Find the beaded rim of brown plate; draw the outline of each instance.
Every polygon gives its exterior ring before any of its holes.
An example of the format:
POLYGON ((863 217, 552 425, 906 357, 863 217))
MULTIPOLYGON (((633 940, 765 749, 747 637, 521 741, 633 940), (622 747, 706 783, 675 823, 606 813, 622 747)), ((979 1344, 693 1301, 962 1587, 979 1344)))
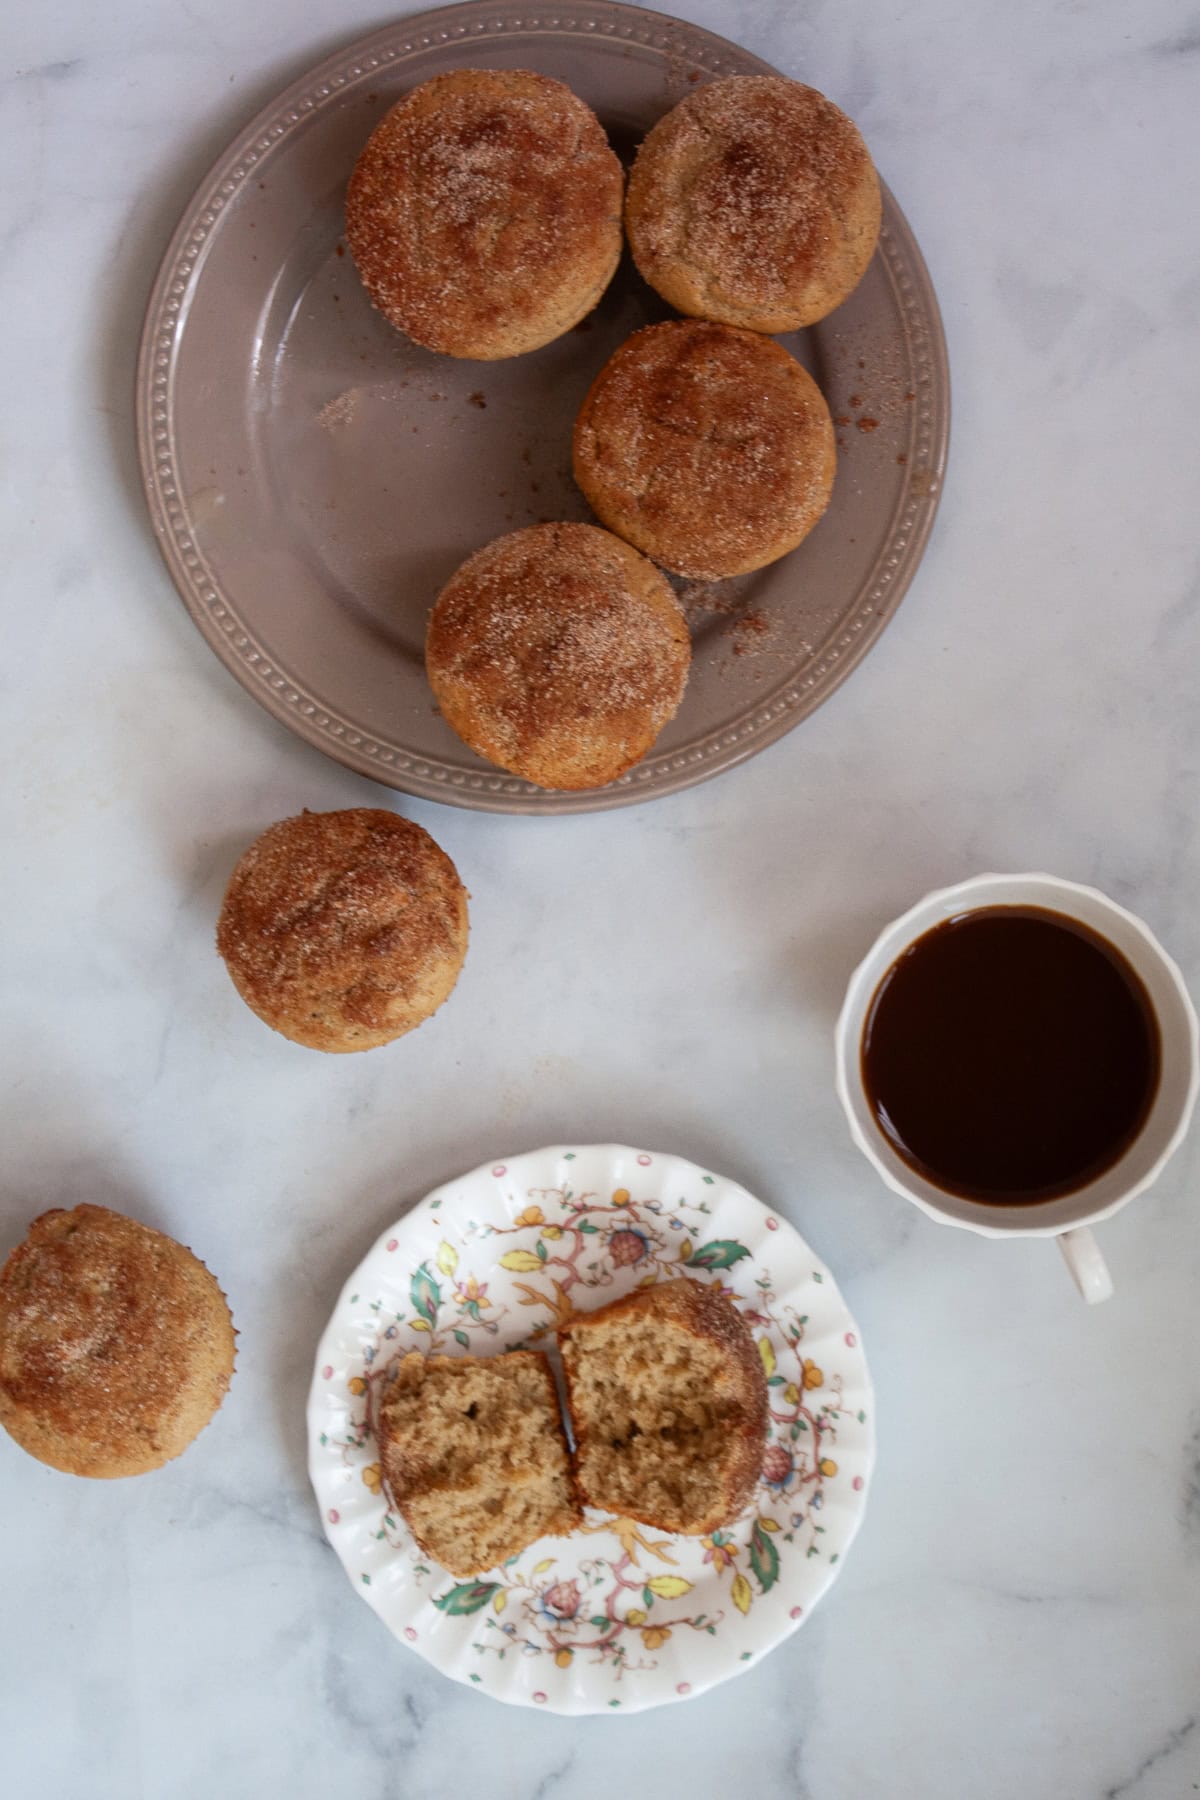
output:
POLYGON ((480 810, 513 813, 561 813, 610 809, 677 791, 718 774, 768 747, 819 706, 852 671, 894 614, 922 558, 940 498, 948 449, 950 412, 948 357, 936 297, 915 238, 885 183, 879 248, 899 310, 912 369, 912 424, 901 496, 886 540, 837 632, 733 722, 675 750, 655 751, 609 787, 573 793, 548 792, 500 771, 465 770, 365 731, 320 701, 299 675, 271 656, 207 567, 177 473, 172 376, 181 324, 205 245, 242 184, 258 179, 285 141, 319 109, 430 51, 507 34, 577 38, 583 55, 589 38, 619 39, 708 76, 779 71, 730 42, 684 21, 606 0, 588 6, 514 12, 479 3, 451 6, 395 23, 342 49, 293 84, 250 122, 202 182, 173 234, 151 292, 140 345, 135 395, 138 446, 146 498, 162 556, 193 619, 219 658, 266 710, 303 738, 349 768, 411 795, 480 810))

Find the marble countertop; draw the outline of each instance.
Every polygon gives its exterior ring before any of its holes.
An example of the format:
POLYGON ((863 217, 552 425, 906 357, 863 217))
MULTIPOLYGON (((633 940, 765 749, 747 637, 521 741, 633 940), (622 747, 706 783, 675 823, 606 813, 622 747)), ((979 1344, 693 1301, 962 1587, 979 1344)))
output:
POLYGON ((268 720, 213 660, 176 600, 146 524, 131 441, 136 332, 156 258, 202 170, 248 115, 317 57, 388 16, 378 5, 67 0, 9 12, 1 100, 6 390, 0 429, 7 632, 0 679, 5 701, 1 1253, 43 1208, 91 1198, 126 1209, 190 1242, 223 1280, 242 1333, 238 1376, 215 1425, 177 1464, 138 1482, 94 1485, 55 1474, 0 1440, 0 1789, 19 1800, 196 1800, 245 1795, 594 1800, 623 1792, 848 1800, 1176 1800, 1200 1790, 1200 1138, 1194 1136, 1152 1193, 1101 1229, 1118 1290, 1108 1305, 1086 1310, 1045 1242, 994 1243, 937 1227, 885 1191, 850 1144, 831 1086, 831 1025, 848 972, 878 927, 926 889, 987 868, 1041 867, 1098 885, 1141 914, 1200 982, 1200 577, 1197 573, 1200 285, 1194 247, 1200 33, 1185 2, 989 5, 681 0, 681 10, 830 93, 859 120, 925 251, 944 311, 954 380, 955 434, 945 498, 929 552, 896 621, 850 682, 784 742, 722 779, 644 808, 557 821, 507 820, 406 802, 342 770, 268 720), (798 1224, 839 1277, 873 1356, 880 1455, 867 1521, 841 1578, 810 1624, 753 1672, 687 1707, 622 1719, 567 1720, 507 1709, 448 1682, 385 1634, 325 1545, 305 1474, 303 1407, 314 1344, 345 1273, 412 1197, 484 1158, 570 1137, 674 1149, 734 1176, 798 1224), (476 895, 471 956, 455 1002, 406 1046, 334 1062, 296 1052, 241 1009, 211 948, 216 906, 235 856, 267 822, 298 809, 393 803, 436 832, 476 895))

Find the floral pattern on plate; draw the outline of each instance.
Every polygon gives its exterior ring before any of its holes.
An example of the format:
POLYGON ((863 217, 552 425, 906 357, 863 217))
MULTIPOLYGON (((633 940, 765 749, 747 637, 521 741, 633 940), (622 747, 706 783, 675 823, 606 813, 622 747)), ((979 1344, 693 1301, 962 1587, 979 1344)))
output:
POLYGON ((677 1159, 614 1146, 537 1151, 474 1171, 430 1195, 379 1240, 346 1285, 319 1347, 309 1406, 310 1470, 328 1536, 354 1583, 392 1631, 448 1674, 507 1701, 569 1713, 638 1709, 694 1695, 747 1667, 799 1625, 834 1578, 862 1515, 873 1454, 873 1401, 858 1333, 830 1276, 792 1228, 731 1182, 677 1159), (770 1428, 758 1490, 737 1522, 702 1539, 670 1535, 593 1510, 570 1538, 545 1538, 502 1567, 463 1582, 424 1558, 383 1491, 373 1423, 377 1399, 399 1357, 413 1349, 453 1355, 554 1347, 554 1330, 568 1318, 660 1280, 702 1279, 732 1294, 752 1328, 768 1380, 770 1428))

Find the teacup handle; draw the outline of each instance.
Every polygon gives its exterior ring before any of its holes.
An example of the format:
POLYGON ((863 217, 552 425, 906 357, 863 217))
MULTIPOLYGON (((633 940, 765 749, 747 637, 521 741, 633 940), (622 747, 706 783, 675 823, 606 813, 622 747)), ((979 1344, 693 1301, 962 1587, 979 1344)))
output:
POLYGON ((1086 1302, 1093 1304, 1109 1299, 1113 1292, 1113 1283, 1108 1267, 1093 1233, 1086 1227, 1078 1227, 1059 1234, 1057 1242, 1078 1291, 1086 1302))

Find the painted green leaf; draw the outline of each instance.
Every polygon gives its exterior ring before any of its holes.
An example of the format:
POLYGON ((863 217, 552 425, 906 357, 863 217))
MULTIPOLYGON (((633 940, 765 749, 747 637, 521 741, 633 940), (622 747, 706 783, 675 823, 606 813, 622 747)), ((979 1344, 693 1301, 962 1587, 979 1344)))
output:
POLYGON ((778 1578, 780 1566, 779 1555, 770 1535, 764 1531, 760 1522, 756 1521, 752 1532, 750 1544, 750 1563, 753 1572, 758 1579, 764 1593, 770 1590, 778 1578))
POLYGON ((548 1253, 545 1243, 539 1238, 536 1247, 536 1253, 540 1260, 544 1262, 547 1259, 548 1253))
POLYGON ((648 1609, 653 1606, 655 1596, 648 1586, 643 1589, 643 1598, 644 1606, 648 1609))
POLYGON ((467 1333, 459 1329, 455 1329, 453 1335, 456 1341, 464 1347, 469 1347, 469 1339, 467 1333))
POLYGON ((435 1323, 437 1311, 441 1301, 441 1289, 430 1273, 427 1265, 422 1263, 414 1273, 410 1285, 410 1298, 415 1311, 429 1322, 431 1326, 435 1323))
POLYGON ((584 1220, 579 1223, 580 1232, 592 1234, 597 1232, 598 1228, 589 1221, 584 1220))
POLYGON ((465 1581, 454 1586, 445 1595, 435 1598, 434 1604, 447 1615, 468 1615, 480 1610, 487 1604, 502 1584, 482 1581, 465 1581))
POLYGON ((749 1255, 748 1248, 732 1239, 717 1239, 709 1242, 694 1250, 688 1260, 689 1266, 710 1270, 726 1270, 749 1255))
POLYGON ((785 1378, 779 1375, 775 1375, 768 1378, 768 1387, 776 1387, 785 1385, 785 1378))
POLYGON ((596 1615, 591 1617, 590 1623, 593 1627, 601 1630, 605 1630, 610 1626, 611 1622, 605 1615, 596 1615))

